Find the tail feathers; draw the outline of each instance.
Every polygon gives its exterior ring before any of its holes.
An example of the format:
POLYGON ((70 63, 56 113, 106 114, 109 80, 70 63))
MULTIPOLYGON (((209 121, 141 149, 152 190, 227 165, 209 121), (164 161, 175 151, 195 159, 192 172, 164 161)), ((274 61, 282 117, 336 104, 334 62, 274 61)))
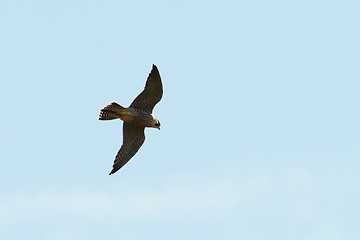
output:
POLYGON ((99 116, 99 120, 110 120, 114 119, 119 118, 122 113, 123 112, 125 108, 114 102, 111 103, 102 109, 101 110, 99 116))

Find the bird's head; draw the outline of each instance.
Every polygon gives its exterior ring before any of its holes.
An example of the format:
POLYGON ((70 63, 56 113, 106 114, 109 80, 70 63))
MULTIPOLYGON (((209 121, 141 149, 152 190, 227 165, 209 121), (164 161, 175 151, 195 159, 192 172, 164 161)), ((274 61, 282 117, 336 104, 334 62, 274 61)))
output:
POLYGON ((159 120, 158 119, 154 117, 155 116, 151 114, 151 119, 152 117, 150 124, 149 128, 150 127, 156 128, 160 130, 160 125, 161 125, 159 120))
POLYGON ((160 130, 160 127, 161 125, 159 120, 155 119, 154 126, 154 128, 156 128, 160 130))

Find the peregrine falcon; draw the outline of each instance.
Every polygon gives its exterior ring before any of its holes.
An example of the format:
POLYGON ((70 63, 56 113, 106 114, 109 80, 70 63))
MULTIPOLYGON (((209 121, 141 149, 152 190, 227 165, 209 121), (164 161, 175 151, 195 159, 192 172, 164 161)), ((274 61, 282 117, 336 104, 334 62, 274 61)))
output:
POLYGON ((109 175, 113 174, 125 165, 136 153, 142 145, 145 139, 144 128, 149 127, 160 129, 160 122, 152 115, 152 111, 155 105, 161 100, 163 93, 161 78, 157 68, 154 64, 150 73, 147 79, 144 90, 135 98, 128 108, 123 107, 114 102, 101 109, 99 116, 99 120, 110 120, 119 118, 124 121, 123 126, 123 143, 115 158, 112 170, 109 175))

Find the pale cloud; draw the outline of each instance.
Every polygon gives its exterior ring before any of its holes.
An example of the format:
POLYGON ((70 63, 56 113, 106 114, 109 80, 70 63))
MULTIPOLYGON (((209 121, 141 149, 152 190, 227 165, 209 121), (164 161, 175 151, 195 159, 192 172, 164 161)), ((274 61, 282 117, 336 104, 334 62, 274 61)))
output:
POLYGON ((295 223, 301 222, 316 224, 326 219, 331 222, 337 223, 337 219, 328 211, 329 206, 323 204, 324 200, 335 201, 330 198, 324 198, 324 194, 334 194, 329 190, 323 189, 324 181, 307 169, 294 167, 289 169, 278 175, 257 175, 253 173, 247 175, 229 174, 220 176, 212 182, 183 178, 175 183, 169 183, 163 188, 130 190, 118 192, 80 190, 74 191, 51 191, 3 196, 0 200, 0 223, 5 224, 40 221, 45 221, 50 218, 55 219, 71 218, 76 220, 89 219, 126 221, 137 220, 159 220, 159 221, 190 218, 199 219, 235 218, 246 222, 250 218, 272 219, 277 218, 295 223))
POLYGON ((50 216, 61 216, 65 215, 74 218, 110 218, 114 216, 121 216, 127 219, 136 219, 181 217, 184 213, 192 213, 196 216, 211 216, 220 215, 224 212, 228 211, 236 202, 235 190, 224 185, 210 186, 175 186, 163 191, 154 190, 150 191, 132 192, 119 194, 113 193, 83 191, 81 190, 74 192, 43 192, 31 194, 19 194, 3 197, 0 201, 0 222, 23 221, 32 221, 38 219, 45 219, 50 216))

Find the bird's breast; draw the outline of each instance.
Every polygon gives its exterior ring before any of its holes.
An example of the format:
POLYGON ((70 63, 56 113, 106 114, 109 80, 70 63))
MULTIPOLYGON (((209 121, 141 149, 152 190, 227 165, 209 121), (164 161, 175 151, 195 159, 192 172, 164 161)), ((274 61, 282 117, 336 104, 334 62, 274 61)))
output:
POLYGON ((120 118, 124 121, 127 122, 141 125, 145 127, 152 126, 153 117, 152 114, 146 112, 140 109, 132 108, 127 108, 124 112, 120 118))

